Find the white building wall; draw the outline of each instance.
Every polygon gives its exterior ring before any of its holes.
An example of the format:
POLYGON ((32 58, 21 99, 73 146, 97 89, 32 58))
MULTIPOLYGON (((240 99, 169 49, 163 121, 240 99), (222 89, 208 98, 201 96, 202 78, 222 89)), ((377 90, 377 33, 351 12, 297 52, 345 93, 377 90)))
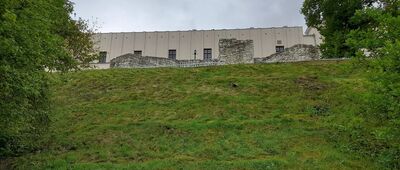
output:
POLYGON ((179 55, 177 55, 177 60, 186 60, 193 59, 193 57, 191 51, 192 46, 191 41, 191 32, 180 32, 180 40, 179 51, 179 55))
POLYGON ((261 35, 261 29, 251 29, 250 32, 250 39, 253 40, 254 46, 254 57, 257 58, 262 56, 262 37, 260 37, 261 35))
POLYGON ((134 33, 135 37, 134 35, 135 39, 134 44, 134 51, 142 51, 142 54, 145 50, 146 37, 146 33, 142 32, 140 33, 134 33))
POLYGON ((313 28, 308 28, 306 31, 306 35, 314 35, 315 37, 315 43, 318 45, 322 44, 323 40, 323 37, 317 29, 313 28))
POLYGON ((310 45, 315 45, 316 44, 316 40, 315 35, 307 35, 305 36, 304 36, 303 40, 303 44, 310 45))
POLYGON ((260 55, 256 55, 256 58, 266 57, 274 53, 275 53, 276 41, 276 34, 274 29, 261 29, 260 32, 260 36, 261 42, 260 49, 261 53, 260 55))
POLYGON ((97 41, 96 48, 100 51, 106 51, 108 55, 106 61, 109 62, 110 60, 122 55, 136 51, 142 51, 142 56, 152 56, 168 58, 168 51, 174 48, 177 52, 177 60, 189 60, 194 59, 194 50, 197 51, 196 59, 203 59, 203 53, 205 48, 211 48, 212 50, 213 59, 217 59, 219 55, 219 39, 234 38, 241 40, 253 40, 254 46, 254 57, 258 58, 270 56, 276 52, 276 46, 282 46, 288 48, 298 44, 318 45, 322 43, 322 39, 316 36, 320 35, 316 29, 308 29, 304 36, 302 27, 281 27, 279 28, 256 28, 242 29, 220 30, 204 30, 157 32, 141 32, 119 33, 103 33, 97 34, 92 38, 97 41), (283 44, 278 44, 279 39, 283 44))
POLYGON ((99 46, 100 51, 107 51, 109 54, 111 51, 111 45, 112 35, 111 33, 107 33, 105 34, 101 34, 101 40, 97 47, 99 46))
POLYGON ((111 61, 110 60, 119 56, 122 54, 123 40, 124 36, 123 35, 125 34, 119 33, 113 33, 112 36, 111 41, 111 45, 110 58, 107 58, 107 62, 111 61))
POLYGON ((194 59, 194 53, 196 49, 196 59, 203 59, 204 41, 204 31, 193 31, 191 37, 192 35, 191 44, 191 52, 194 59))
POLYGON ((151 32, 153 33, 146 33, 145 50, 143 54, 145 56, 156 56, 157 40, 158 36, 157 38, 157 33, 155 32, 151 32))
MULTIPOLYGON (((204 48, 211 48, 212 50, 212 55, 213 59, 214 59, 218 58, 216 57, 218 53, 216 52, 218 51, 216 47, 217 46, 215 40, 215 36, 216 32, 214 31, 205 31, 203 32, 204 36, 204 39, 203 37, 204 43, 204 48)), ((204 49, 200 51, 198 53, 200 52, 202 57, 203 57, 203 54, 204 50, 203 52, 204 49)))
POLYGON ((133 53, 134 45, 134 33, 124 33, 124 37, 122 50, 122 54, 133 53))
MULTIPOLYGON (((179 51, 180 43, 180 33, 178 32, 169 32, 168 37, 169 35, 168 42, 168 50, 171 49, 172 49, 176 50, 177 54, 177 56, 180 56, 180 49, 179 51)), ((168 53, 165 57, 166 58, 168 57, 168 53)), ((162 57, 164 56, 159 56, 162 57)))
POLYGON ((157 37, 157 42, 156 55, 154 56, 164 57, 162 58, 167 58, 168 56, 168 49, 169 51, 168 45, 169 41, 168 43, 168 32, 159 32, 157 36, 158 38, 157 37))

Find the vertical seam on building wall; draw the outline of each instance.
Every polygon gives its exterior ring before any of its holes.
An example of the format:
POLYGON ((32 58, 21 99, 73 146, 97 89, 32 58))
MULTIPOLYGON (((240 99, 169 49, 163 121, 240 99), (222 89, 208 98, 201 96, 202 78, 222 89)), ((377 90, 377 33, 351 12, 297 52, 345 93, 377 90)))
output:
MULTIPOLYGON (((302 33, 302 34, 300 34, 298 33, 297 32, 298 38, 298 44, 303 44, 302 43, 301 40, 300 35, 302 36, 302 35, 303 33, 302 32, 302 30, 299 29, 298 32, 301 32, 302 33)), ((301 46, 302 46, 303 45, 301 45, 301 46)))
POLYGON ((125 33, 120 33, 123 34, 122 45, 120 54, 123 55, 123 52, 125 40, 125 33))
POLYGON ((180 44, 181 40, 181 32, 178 32, 178 41, 179 53, 180 54, 179 57, 180 58, 182 57, 180 56, 182 52, 181 51, 181 42, 180 44))
POLYGON ((288 35, 288 28, 285 28, 286 38, 285 36, 286 42, 285 42, 287 46, 287 48, 289 48, 288 35))
POLYGON ((133 39, 133 48, 132 46, 133 50, 132 48, 132 54, 134 54, 135 49, 136 37, 136 33, 132 33, 133 39))
POLYGON ((259 36, 257 37, 261 37, 260 38, 261 43, 260 41, 261 44, 261 55, 264 55, 264 48, 263 41, 264 39, 262 33, 262 29, 259 29, 259 36))
POLYGON ((154 57, 158 57, 158 53, 157 55, 158 51, 158 32, 154 33, 156 34, 156 41, 155 50, 155 54, 156 56, 154 57))
MULTIPOLYGON (((200 50, 204 50, 205 46, 205 31, 202 31, 202 38, 203 42, 202 49, 200 50)), ((199 54, 201 54, 200 51, 199 54)), ((212 55, 212 54, 211 53, 211 55, 212 55)), ((204 56, 203 57, 204 59, 204 56)), ((212 57, 213 59, 213 56, 212 57)))
POLYGON ((216 37, 217 31, 213 30, 214 35, 213 39, 214 47, 217 51, 218 49, 218 59, 220 54, 219 44, 219 40, 220 39, 216 40, 217 35, 216 37))
POLYGON ((170 39, 170 32, 167 32, 167 49, 168 53, 165 51, 164 55, 166 53, 168 54, 166 55, 167 57, 165 58, 169 58, 169 57, 170 43, 169 45, 170 41, 169 43, 170 39))
POLYGON ((112 57, 112 55, 111 57, 112 53, 112 47, 113 37, 113 33, 111 33, 110 48, 109 46, 110 52, 110 61, 112 57))
MULTIPOLYGON (((191 32, 190 37, 191 35, 190 40, 190 46, 189 55, 191 55, 192 51, 191 53, 192 49, 192 44, 193 36, 193 32, 191 32)), ((194 59, 194 54, 193 57, 194 59)))
POLYGON ((273 49, 272 54, 276 53, 277 39, 278 41, 277 37, 277 33, 275 28, 274 30, 274 36, 273 49), (274 51, 275 48, 275 53, 274 51))
MULTIPOLYGON (((254 39, 253 42, 253 58, 255 58, 255 50, 254 39)), ((248 39, 251 39, 251 30, 248 30, 249 35, 248 33, 248 39)))
POLYGON ((142 53, 142 56, 146 56, 147 55, 146 50, 147 36, 147 32, 145 32, 144 43, 144 49, 142 53))

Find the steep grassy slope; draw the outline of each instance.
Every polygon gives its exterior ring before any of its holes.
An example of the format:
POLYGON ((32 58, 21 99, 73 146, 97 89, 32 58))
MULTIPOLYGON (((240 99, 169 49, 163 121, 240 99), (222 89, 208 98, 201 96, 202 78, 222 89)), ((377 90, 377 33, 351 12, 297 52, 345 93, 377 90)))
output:
POLYGON ((55 104, 47 149, 37 153, 19 158, 18 163, 21 169, 145 169, 369 169, 379 168, 374 161, 346 150, 346 143, 338 141, 338 133, 336 129, 354 119, 361 106, 356 103, 366 81, 360 71, 345 71, 350 64, 343 62, 308 62, 304 63, 257 65, 238 65, 218 67, 183 69, 121 69, 94 71, 87 71, 58 76, 59 81, 55 87, 53 100, 55 104))

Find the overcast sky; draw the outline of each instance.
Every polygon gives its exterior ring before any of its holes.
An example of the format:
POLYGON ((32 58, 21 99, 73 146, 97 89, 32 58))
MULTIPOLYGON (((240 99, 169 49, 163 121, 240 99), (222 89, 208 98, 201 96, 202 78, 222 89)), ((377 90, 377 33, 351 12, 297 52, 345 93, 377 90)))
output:
POLYGON ((77 17, 88 19, 92 22, 96 22, 100 32, 120 32, 143 31, 164 31, 200 29, 227 29, 238 28, 261 27, 298 26, 305 26, 304 17, 299 13, 303 0, 71 0, 75 5, 75 12, 77 17))

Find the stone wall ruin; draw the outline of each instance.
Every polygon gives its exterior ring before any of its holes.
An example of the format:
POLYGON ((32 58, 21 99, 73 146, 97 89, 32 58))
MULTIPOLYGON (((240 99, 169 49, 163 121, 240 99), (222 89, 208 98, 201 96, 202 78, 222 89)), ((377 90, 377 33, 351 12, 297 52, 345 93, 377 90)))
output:
POLYGON ((249 63, 253 63, 254 53, 254 45, 253 40, 247 40, 227 39, 220 39, 219 42, 219 60, 227 64, 232 64, 249 63))
POLYGON ((211 66, 231 64, 254 63, 266 63, 287 62, 306 61, 317 60, 321 59, 320 52, 318 48, 310 45, 296 45, 292 47, 288 48, 283 52, 274 54, 270 56, 262 58, 254 58, 254 45, 252 40, 223 39, 219 40, 219 50, 220 54, 218 58, 211 61, 199 60, 177 60, 165 58, 148 56, 143 56, 132 54, 126 54, 111 60, 110 68, 142 68, 165 67, 192 67, 211 66))

